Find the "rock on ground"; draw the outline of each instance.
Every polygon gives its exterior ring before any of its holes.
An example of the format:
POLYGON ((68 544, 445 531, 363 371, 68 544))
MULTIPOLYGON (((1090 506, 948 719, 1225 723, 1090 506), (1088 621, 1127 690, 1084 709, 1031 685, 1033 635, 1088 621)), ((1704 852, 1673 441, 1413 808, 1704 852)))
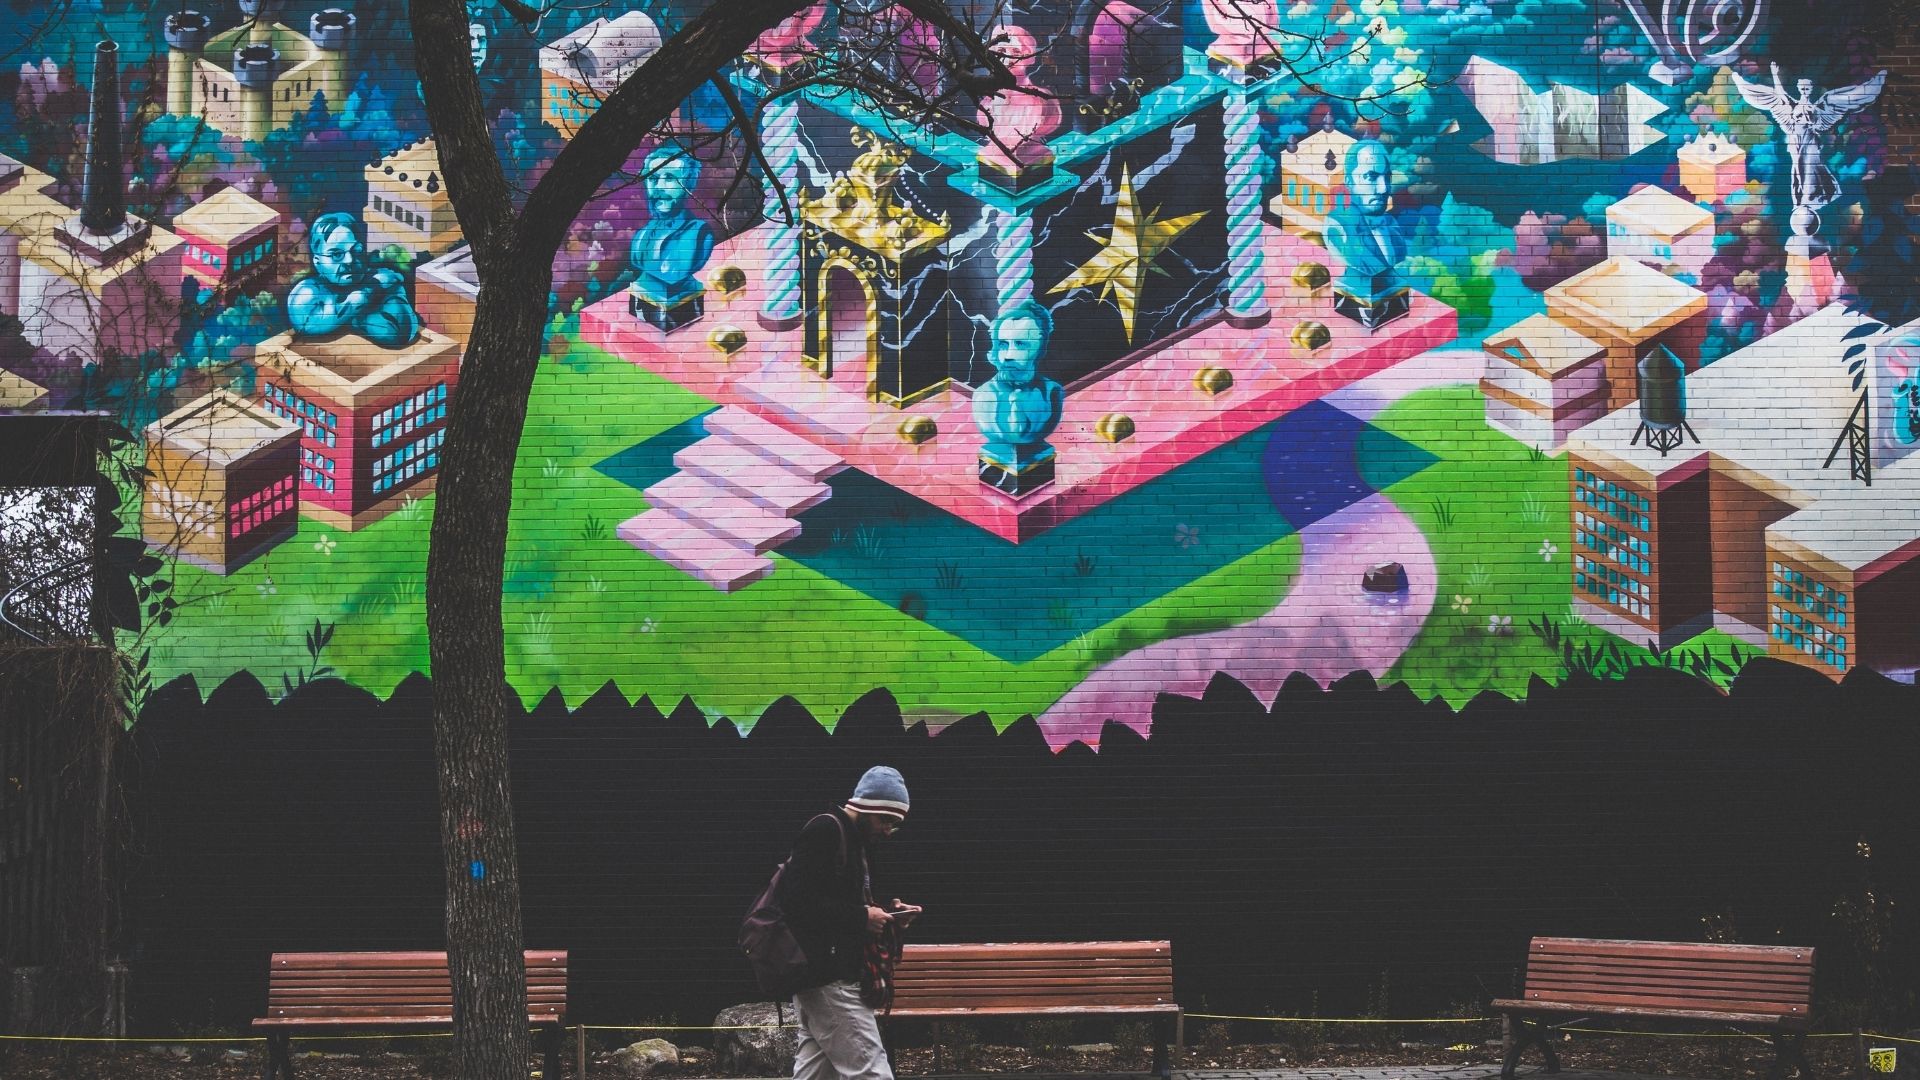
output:
POLYGON ((613 1053, 608 1060, 608 1066, 614 1075, 630 1080, 642 1080, 657 1072, 671 1069, 679 1064, 679 1052, 674 1044, 664 1039, 655 1038, 636 1042, 613 1053))
POLYGON ((720 1011, 715 1018, 714 1059, 714 1071, 734 1076, 791 1076, 798 1040, 795 1014, 788 1003, 756 1002, 732 1006, 720 1011))

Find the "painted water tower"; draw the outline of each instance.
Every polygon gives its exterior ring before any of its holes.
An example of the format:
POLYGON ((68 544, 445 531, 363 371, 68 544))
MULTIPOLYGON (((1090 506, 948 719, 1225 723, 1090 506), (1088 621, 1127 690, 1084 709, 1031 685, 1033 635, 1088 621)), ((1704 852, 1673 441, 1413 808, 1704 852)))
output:
POLYGON ((1642 357, 1637 366, 1641 421, 1629 445, 1643 440, 1663 456, 1682 445, 1686 438, 1700 442, 1686 420, 1684 377, 1686 369, 1677 356, 1665 346, 1655 346, 1642 357))

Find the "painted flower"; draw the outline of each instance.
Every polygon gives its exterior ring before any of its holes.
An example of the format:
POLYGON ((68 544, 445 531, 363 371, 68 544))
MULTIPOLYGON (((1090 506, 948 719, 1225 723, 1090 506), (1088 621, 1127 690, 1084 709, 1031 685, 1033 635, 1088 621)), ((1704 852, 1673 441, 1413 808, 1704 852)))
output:
POLYGON ((1543 539, 1538 552, 1543 561, 1550 562, 1559 552, 1558 546, 1551 539, 1543 539))
POLYGON ((269 574, 260 582, 256 584, 256 589, 262 596, 269 596, 277 593, 277 586, 269 574))
POLYGON ((337 542, 331 535, 321 535, 314 543, 314 550, 324 555, 331 555, 337 546, 337 542))
POLYGON ((1452 606, 1454 611, 1463 614, 1468 613, 1474 601, 1473 598, 1465 595, 1456 594, 1453 600, 1452 606))
POLYGON ((1490 615, 1486 629, 1487 633, 1497 635, 1510 632, 1512 627, 1512 617, 1508 615, 1490 615))
POLYGON ((654 633, 657 629, 659 624, 653 617, 645 617, 639 627, 641 633, 654 633))
POLYGON ((1183 548, 1191 548, 1199 543, 1199 531, 1197 527, 1184 524, 1175 526, 1174 543, 1183 548))

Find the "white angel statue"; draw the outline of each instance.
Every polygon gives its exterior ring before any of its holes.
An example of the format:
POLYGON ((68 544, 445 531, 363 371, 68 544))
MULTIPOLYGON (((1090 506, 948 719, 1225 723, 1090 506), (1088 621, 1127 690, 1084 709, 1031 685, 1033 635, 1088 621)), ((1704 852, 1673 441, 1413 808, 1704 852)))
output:
POLYGON ((1860 84, 1832 89, 1815 99, 1812 95, 1813 81, 1803 78, 1797 81, 1798 98, 1788 93, 1782 84, 1779 64, 1772 66, 1773 83, 1771 87, 1744 79, 1736 72, 1729 72, 1747 105, 1767 113, 1784 134, 1792 164, 1791 191, 1794 204, 1794 225, 1796 233, 1809 236, 1818 223, 1817 211, 1839 197, 1838 182, 1826 165, 1819 138, 1847 116, 1872 104, 1880 94, 1887 77, 1886 70, 1860 84))

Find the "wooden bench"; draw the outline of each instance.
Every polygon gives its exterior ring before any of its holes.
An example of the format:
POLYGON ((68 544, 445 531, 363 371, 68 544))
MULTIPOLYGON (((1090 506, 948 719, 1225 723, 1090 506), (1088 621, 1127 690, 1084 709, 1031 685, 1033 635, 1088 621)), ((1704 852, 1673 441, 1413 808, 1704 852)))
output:
MULTIPOLYGON (((452 997, 446 952, 401 952, 274 953, 270 962, 267 1015, 253 1021, 253 1027, 267 1031, 266 1080, 294 1078, 289 1040, 295 1031, 336 1031, 347 1028, 446 1028, 452 1025, 452 997)), ((529 1024, 540 1027, 547 1080, 557 1080, 561 1034, 566 1010, 567 952, 527 950, 525 956, 529 1024)))
POLYGON ((1163 1078, 1171 1077, 1167 1047, 1181 1011, 1173 998, 1171 947, 1168 941, 1004 943, 905 945, 896 970, 892 1018, 959 1019, 1012 1016, 1143 1016, 1156 1026, 1153 1071, 1163 1078))
POLYGON ((1549 1038, 1561 1027, 1589 1017, 1621 1017, 1768 1032, 1777 1053, 1771 1076, 1782 1077, 1790 1063, 1807 1080, 1813 1080, 1804 1049, 1815 950, 1807 948, 1568 938, 1535 937, 1531 942, 1522 998, 1493 1000, 1492 1007, 1503 1015, 1506 1050, 1501 1076, 1512 1080, 1519 1056, 1530 1045, 1543 1049, 1548 1073, 1559 1072, 1559 1060, 1549 1038))

